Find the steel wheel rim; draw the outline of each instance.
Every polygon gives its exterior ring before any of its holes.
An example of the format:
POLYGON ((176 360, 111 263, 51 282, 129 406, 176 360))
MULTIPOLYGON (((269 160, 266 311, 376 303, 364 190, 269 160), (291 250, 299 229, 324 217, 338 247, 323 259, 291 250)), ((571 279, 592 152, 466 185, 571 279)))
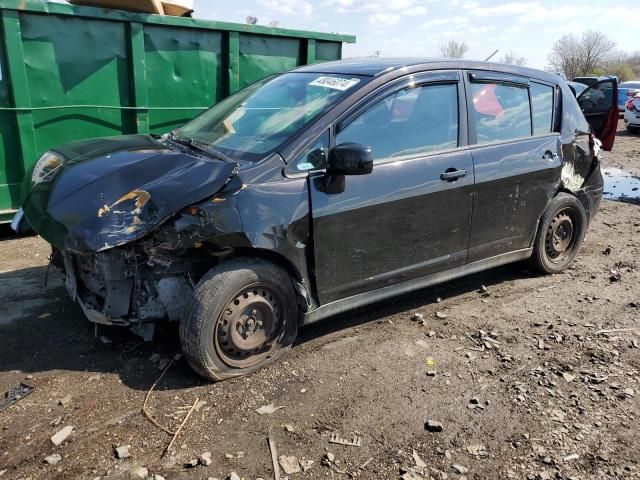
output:
POLYGON ((274 344, 282 332, 283 322, 283 304, 279 296, 270 288, 264 285, 253 285, 242 290, 225 305, 217 321, 213 339, 215 348, 223 361, 229 366, 239 368, 249 368, 256 365, 268 357, 274 348, 274 344))
POLYGON ((554 263, 563 263, 572 253, 576 243, 576 220, 570 209, 564 209, 557 213, 550 223, 545 236, 545 249, 548 259, 554 263))

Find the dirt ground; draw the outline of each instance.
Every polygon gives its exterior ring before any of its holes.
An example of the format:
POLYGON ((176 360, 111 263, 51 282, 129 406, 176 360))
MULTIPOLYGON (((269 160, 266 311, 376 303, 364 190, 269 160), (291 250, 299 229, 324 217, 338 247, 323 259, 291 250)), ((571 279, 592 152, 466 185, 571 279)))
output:
MULTIPOLYGON (((537 276, 520 264, 492 270, 329 319, 304 331, 285 360, 246 378, 211 385, 199 379, 182 359, 172 364, 149 399, 149 410, 162 425, 176 429, 196 399, 200 401, 168 455, 161 456, 171 437, 141 415, 145 394, 160 375, 158 362, 180 353, 176 327, 161 329, 154 343, 145 343, 123 329, 101 327, 97 333, 69 299, 59 277, 53 271, 45 288, 48 246, 37 237, 14 239, 5 231, 0 242, 0 392, 21 381, 35 387, 32 394, 0 414, 0 479, 120 479, 148 473, 170 479, 274 479, 267 437, 271 435, 279 455, 294 456, 309 469, 289 475, 290 480, 311 478, 360 479, 640 479, 640 264, 640 206, 605 200, 575 264, 560 276, 537 276), (74 427, 70 437, 57 448, 49 438, 65 426, 74 427), (343 438, 361 437, 361 447, 329 443, 334 432, 343 438), (205 452, 211 452, 211 465, 185 466, 205 452), (255 409, 270 404, 281 408, 271 414, 259 415, 255 409), (129 458, 117 459, 114 449, 129 445, 129 458), (442 432, 432 432, 424 428, 427 421, 441 422, 442 432), (54 466, 43 460, 54 453, 63 458, 54 466), (411 320, 416 312, 424 316, 423 323, 411 320), (603 330, 632 328, 637 330, 607 333, 603 330)), ((640 174, 640 138, 621 131, 614 152, 605 155, 605 165, 640 174)))

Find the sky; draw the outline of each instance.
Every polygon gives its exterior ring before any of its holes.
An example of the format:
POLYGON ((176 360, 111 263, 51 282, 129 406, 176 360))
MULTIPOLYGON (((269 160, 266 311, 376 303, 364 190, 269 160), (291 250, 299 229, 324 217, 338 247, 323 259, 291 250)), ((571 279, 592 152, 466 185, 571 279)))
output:
POLYGON ((527 59, 527 66, 542 68, 547 66, 547 55, 556 39, 567 33, 579 33, 589 29, 603 32, 616 42, 618 49, 627 51, 640 50, 640 37, 637 21, 631 21, 630 11, 637 11, 637 0, 618 0, 611 2, 604 0, 571 1, 567 0, 503 1, 496 0, 272 0, 195 0, 195 17, 243 23, 248 15, 256 16, 262 26, 278 20, 280 27, 357 35, 357 43, 344 46, 343 58, 374 55, 377 50, 384 56, 439 56, 438 46, 450 39, 463 40, 471 47, 465 58, 483 60, 495 50, 500 49, 494 60, 499 60, 503 53, 511 50, 527 59))

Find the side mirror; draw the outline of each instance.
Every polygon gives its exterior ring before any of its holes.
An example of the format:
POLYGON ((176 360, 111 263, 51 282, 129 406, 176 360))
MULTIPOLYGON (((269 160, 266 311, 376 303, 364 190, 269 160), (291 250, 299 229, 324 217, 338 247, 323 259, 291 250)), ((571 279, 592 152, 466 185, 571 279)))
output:
POLYGON ((355 143, 344 143, 335 147, 330 151, 327 166, 327 175, 360 175, 371 174, 373 167, 372 147, 362 145, 355 143))

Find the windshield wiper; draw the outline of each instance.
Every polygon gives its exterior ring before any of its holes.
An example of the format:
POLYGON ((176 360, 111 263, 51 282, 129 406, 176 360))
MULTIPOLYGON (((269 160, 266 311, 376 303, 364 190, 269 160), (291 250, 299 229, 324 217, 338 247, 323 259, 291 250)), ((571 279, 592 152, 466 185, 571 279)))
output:
POLYGON ((169 139, 174 142, 188 147, 192 149, 213 157, 217 158, 225 162, 230 163, 238 163, 226 155, 220 152, 205 144, 192 139, 184 139, 178 138, 174 131, 169 134, 169 139))

